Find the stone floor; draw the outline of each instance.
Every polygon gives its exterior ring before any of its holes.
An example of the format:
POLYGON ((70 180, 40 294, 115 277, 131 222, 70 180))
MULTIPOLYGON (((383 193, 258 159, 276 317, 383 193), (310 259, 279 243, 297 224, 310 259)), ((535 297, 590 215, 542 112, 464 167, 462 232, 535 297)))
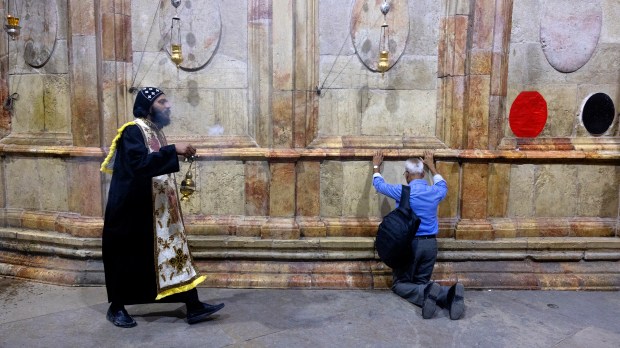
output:
POLYGON ((348 290, 271 290, 198 288, 201 298, 209 302, 225 302, 227 306, 209 321, 190 326, 185 323, 185 306, 178 304, 127 306, 138 323, 133 329, 118 329, 104 319, 107 308, 105 287, 65 287, 0 277, 0 347, 312 347, 618 347, 620 343, 620 292, 498 291, 466 291, 466 314, 460 321, 451 321, 444 310, 440 310, 433 319, 423 320, 419 309, 388 291, 348 290))

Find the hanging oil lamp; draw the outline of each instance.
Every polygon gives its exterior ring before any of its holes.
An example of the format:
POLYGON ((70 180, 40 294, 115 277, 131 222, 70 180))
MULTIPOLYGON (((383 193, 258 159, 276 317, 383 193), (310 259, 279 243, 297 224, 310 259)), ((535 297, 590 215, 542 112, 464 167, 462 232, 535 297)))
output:
POLYGON ((177 16, 172 17, 171 36, 171 59, 178 67, 183 61, 181 39, 181 19, 177 16))
POLYGON ((196 186, 195 182, 193 178, 192 169, 194 162, 198 155, 195 155, 185 158, 185 160, 191 163, 190 164, 185 176, 184 180, 182 180, 179 190, 182 196, 180 201, 188 201, 190 196, 196 191, 196 186))
POLYGON ((386 18, 386 16, 390 9, 390 4, 385 0, 384 0, 383 4, 379 7, 384 17, 384 21, 381 27, 380 39, 379 46, 380 50, 379 57, 379 61, 377 67, 377 71, 381 73, 383 78, 383 74, 388 70, 389 66, 389 53, 388 48, 389 34, 389 30, 386 18))

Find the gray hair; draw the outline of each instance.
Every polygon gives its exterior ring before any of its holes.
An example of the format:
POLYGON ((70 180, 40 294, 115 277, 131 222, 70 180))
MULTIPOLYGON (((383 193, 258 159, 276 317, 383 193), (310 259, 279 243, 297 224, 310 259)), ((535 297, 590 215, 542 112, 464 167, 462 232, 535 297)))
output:
POLYGON ((424 165, 422 159, 418 158, 411 158, 406 161, 405 164, 406 171, 410 173, 411 174, 423 174, 424 172, 424 165))

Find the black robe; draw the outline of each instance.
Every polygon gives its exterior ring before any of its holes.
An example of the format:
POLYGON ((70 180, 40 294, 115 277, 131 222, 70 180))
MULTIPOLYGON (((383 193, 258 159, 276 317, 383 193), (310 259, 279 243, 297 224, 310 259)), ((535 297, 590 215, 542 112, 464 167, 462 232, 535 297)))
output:
POLYGON ((116 155, 105 214, 102 245, 102 250, 108 301, 123 304, 134 304, 155 302, 157 291, 154 248, 155 248, 152 188, 152 177, 179 171, 179 162, 174 145, 162 146, 158 152, 149 153, 141 129, 136 125, 131 125, 126 127, 117 143, 116 155))

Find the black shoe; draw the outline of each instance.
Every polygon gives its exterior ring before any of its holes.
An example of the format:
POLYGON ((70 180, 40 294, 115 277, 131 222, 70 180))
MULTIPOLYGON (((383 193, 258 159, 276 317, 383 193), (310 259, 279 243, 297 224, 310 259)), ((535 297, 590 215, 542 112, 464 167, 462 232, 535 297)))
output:
POLYGON ((422 315, 424 319, 428 319, 432 318, 435 312, 436 308, 436 304, 437 298, 440 292, 441 288, 439 284, 433 282, 427 286, 428 292, 425 297, 422 309, 422 315))
POLYGON ((450 319, 457 320, 461 318, 464 312, 464 286, 458 282, 450 288, 448 294, 448 299, 450 319))
POLYGON ((114 308, 111 305, 107 312, 106 319, 115 325, 115 326, 123 328, 128 328, 135 327, 137 324, 133 318, 128 314, 124 307, 125 306, 114 308))
POLYGON ((201 301, 199 307, 190 309, 188 307, 187 314, 187 320, 188 324, 194 324, 205 320, 211 315, 223 308, 225 305, 222 303, 215 305, 211 305, 207 303, 202 303, 201 301))

